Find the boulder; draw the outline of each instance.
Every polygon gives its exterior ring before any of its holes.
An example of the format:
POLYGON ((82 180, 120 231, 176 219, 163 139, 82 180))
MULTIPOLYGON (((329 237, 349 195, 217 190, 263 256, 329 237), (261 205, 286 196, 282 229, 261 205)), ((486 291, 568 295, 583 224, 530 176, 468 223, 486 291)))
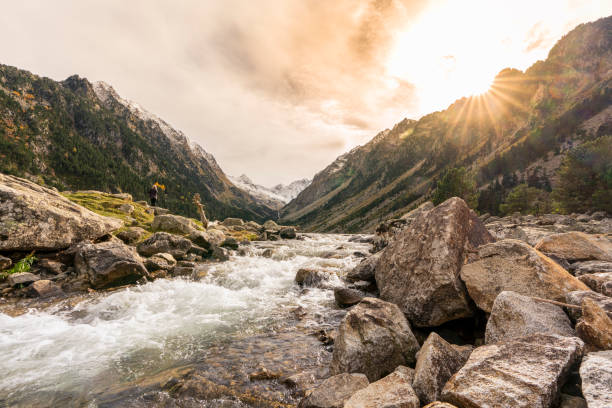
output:
POLYGON ((430 201, 427 201, 416 208, 401 216, 400 219, 403 220, 412 222, 411 221, 434 208, 434 204, 430 201))
POLYGON ((544 253, 554 255, 562 259, 565 259, 571 262, 576 261, 582 261, 597 260, 612 262, 612 242, 602 235, 591 235, 575 231, 564 233, 551 235, 543 239, 537 244, 535 248, 544 253))
POLYGON ((239 246, 238 242, 235 238, 231 237, 227 237, 221 244, 220 246, 222 247, 236 250, 239 246))
POLYGON ((576 335, 569 319, 561 307, 547 303, 537 301, 529 297, 505 290, 499 294, 493 304, 490 316, 487 323, 485 337, 486 344, 509 340, 539 333, 545 333, 571 337, 576 335))
POLYGON ((336 374, 344 372, 365 374, 370 381, 375 381, 390 373, 399 365, 409 365, 415 363, 415 355, 419 348, 418 343, 411 330, 410 325, 398 307, 394 304, 373 298, 364 298, 361 302, 352 308, 345 316, 340 324, 335 341, 331 366, 331 373, 336 374))
POLYGON ((612 272, 605 272, 603 273, 585 274, 578 277, 578 279, 584 283, 590 288, 594 291, 598 292, 606 296, 612 297, 612 272))
POLYGON ((352 306, 360 302, 364 298, 364 294, 358 290, 354 289, 346 288, 334 288, 334 297, 337 305, 341 307, 347 307, 352 306))
POLYGON ((46 273, 50 274, 59 275, 63 272, 66 267, 63 263, 56 261, 55 261, 48 259, 41 259, 37 262, 37 266, 38 266, 44 269, 46 273))
POLYGON ((327 280, 329 273, 325 271, 317 270, 313 269, 301 268, 296 273, 295 281, 298 285, 302 286, 315 287, 320 286, 323 281, 327 280))
POLYGON ((317 387, 305 398, 299 403, 298 408, 343 408, 346 401, 356 392, 368 386, 369 382, 365 375, 361 374, 355 374, 343 373, 329 378, 324 381, 317 387))
POLYGON ((442 392, 442 400, 461 407, 483 407, 548 408, 557 403, 562 385, 572 365, 581 359, 584 343, 576 337, 565 337, 543 334, 537 334, 518 339, 482 346, 475 349, 466 363, 447 383, 442 392))
POLYGON ((168 214, 162 215, 156 215, 152 223, 151 228, 156 231, 163 231, 172 233, 185 234, 190 234, 192 231, 200 229, 198 225, 192 220, 188 218, 176 215, 168 214))
POLYGON ((457 408, 457 407, 451 404, 443 402, 437 401, 435 402, 434 402, 425 406, 424 408, 457 408))
POLYGON ((117 238, 121 239, 124 243, 129 244, 133 244, 141 240, 148 232, 142 228, 138 227, 131 227, 127 229, 120 232, 116 234, 117 238))
POLYGON ((221 224, 227 227, 240 226, 244 225, 244 221, 242 219, 236 218, 226 218, 221 224))
POLYGON ((153 214, 156 216, 169 214, 170 212, 170 210, 165 208, 155 206, 150 208, 153 210, 153 214))
POLYGON ((416 218, 408 228, 398 234, 381 255, 375 267, 375 278, 382 299, 397 304, 415 326, 436 326, 455 319, 471 316, 473 312, 463 284, 459 278, 460 269, 472 252, 479 246, 494 240, 474 213, 461 198, 454 197, 416 218))
POLYGON ((0 255, 0 271, 7 269, 11 267, 12 263, 11 259, 4 257, 0 255))
POLYGON ((130 215, 134 212, 135 208, 133 205, 127 203, 123 203, 125 204, 122 204, 117 208, 119 211, 128 215, 130 215))
POLYGON ((559 408, 588 408, 586 401, 582 398, 566 394, 561 394, 559 408))
POLYGON ((347 274, 346 280, 350 282, 363 281, 375 281, 375 268, 378 261, 382 253, 380 252, 368 257, 364 259, 347 274))
POLYGON ((78 274, 82 276, 86 276, 93 287, 97 289, 134 283, 144 276, 148 276, 148 273, 140 257, 136 252, 134 248, 128 246, 117 240, 97 244, 87 243, 82 243, 77 246, 75 258, 75 267, 78 274))
POLYGON ((32 283, 28 288, 29 293, 31 296, 44 298, 51 297, 60 296, 64 294, 60 286, 49 280, 39 280, 32 283))
POLYGON ((352 395, 345 404, 343 408, 420 408, 419 400, 411 386, 411 376, 407 375, 401 370, 396 371, 377 381, 370 384, 365 388, 361 389, 352 395))
POLYGON ((7 282, 9 286, 14 287, 20 285, 26 286, 40 279, 38 276, 28 272, 22 272, 20 273, 15 273, 8 276, 7 282))
POLYGON ((165 232, 158 232, 139 244, 137 247, 139 253, 144 256, 150 256, 159 253, 168 253, 175 257, 182 257, 191 249, 192 245, 191 241, 183 237, 165 232))
POLYGON ((465 284, 469 294, 479 308, 487 312, 491 312, 494 300, 503 291, 512 291, 522 295, 538 297, 560 301, 564 301, 566 293, 577 290, 588 290, 587 286, 571 275, 559 265, 543 254, 521 241, 515 240, 505 240, 481 246, 478 250, 479 261, 464 265, 461 271, 461 277, 465 284))
POLYGON ((422 404, 424 405, 435 401, 439 399, 442 389, 451 376, 457 372, 463 365, 468 358, 459 352, 447 342, 434 332, 432 332, 423 344, 417 356, 417 360, 414 378, 412 386, 422 404))
POLYGON ((171 254, 165 253, 158 253, 146 259, 144 263, 145 266, 149 272, 152 272, 160 270, 164 270, 168 271, 175 267, 177 263, 175 259, 171 254))
POLYGON ((263 225, 264 230, 279 231, 280 229, 279 225, 275 222, 271 220, 267 220, 263 225))
POLYGON ((576 325, 576 331, 579 337, 587 344, 599 349, 606 350, 612 349, 612 319, 602 309, 596 302, 588 298, 584 298, 582 306, 582 316, 576 325))
POLYGON ((582 383, 582 392, 589 408, 612 408, 612 350, 606 351, 592 352, 587 354, 583 359, 579 370, 582 383))
POLYGON ((583 262, 577 262, 570 265, 570 270, 574 275, 578 277, 585 274, 612 272, 612 262, 602 261, 587 261, 583 262))
POLYGON ((0 174, 0 242, 0 251, 26 251, 39 250, 50 251, 64 249, 83 240, 95 240, 121 227, 123 222, 114 218, 101 216, 70 201, 55 191, 38 185, 27 180, 11 176, 0 174))
MULTIPOLYGON (((565 300, 567 304, 582 307, 583 303, 586 298, 590 299, 596 303, 601 309, 609 315, 612 315, 612 298, 606 296, 596 292, 588 290, 584 291, 576 291, 568 293, 565 300)), ((582 313, 581 309, 568 308, 569 315, 575 320, 577 320, 581 317, 582 313)))
POLYGON ((284 227, 280 230, 279 234, 281 238, 286 239, 295 239, 297 236, 295 228, 291 227, 284 227))

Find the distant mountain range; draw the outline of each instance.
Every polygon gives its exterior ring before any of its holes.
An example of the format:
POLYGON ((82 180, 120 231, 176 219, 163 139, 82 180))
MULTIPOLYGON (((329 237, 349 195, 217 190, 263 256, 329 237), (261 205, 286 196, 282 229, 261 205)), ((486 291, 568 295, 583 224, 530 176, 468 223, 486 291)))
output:
POLYGON ((293 199, 305 188, 312 182, 308 179, 297 180, 287 185, 279 184, 272 188, 268 188, 254 183, 248 176, 244 174, 238 177, 228 176, 234 185, 247 192, 263 205, 274 209, 279 210, 286 204, 293 199))
POLYGON ((134 103, 123 98, 110 86, 101 82, 92 84, 86 79, 74 75, 60 82, 34 75, 27 71, 0 64, 0 172, 26 177, 40 183, 61 189, 96 189, 113 192, 130 192, 136 201, 147 199, 150 186, 155 182, 165 185, 165 193, 160 196, 160 204, 183 215, 197 216, 191 199, 195 193, 199 193, 210 217, 214 219, 223 219, 230 216, 259 221, 277 218, 277 206, 269 207, 246 191, 235 186, 222 171, 212 155, 161 119, 134 103))
POLYGON ((352 232, 373 230, 379 221, 399 216, 431 197, 436 181, 445 170, 452 167, 465 167, 475 174, 479 188, 486 189, 492 182, 537 176, 554 185, 555 173, 568 149, 586 141, 612 132, 612 16, 591 23, 582 24, 565 36, 553 47, 545 61, 539 61, 524 72, 514 69, 505 69, 499 73, 488 94, 459 99, 445 110, 429 114, 417 121, 406 119, 381 132, 368 143, 341 156, 315 176, 311 184, 281 210, 281 222, 300 225, 307 230, 352 232))

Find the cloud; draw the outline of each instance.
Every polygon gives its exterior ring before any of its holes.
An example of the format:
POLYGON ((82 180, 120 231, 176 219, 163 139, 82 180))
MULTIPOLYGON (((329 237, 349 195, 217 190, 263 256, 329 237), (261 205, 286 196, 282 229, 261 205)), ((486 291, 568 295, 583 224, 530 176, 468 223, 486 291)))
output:
POLYGON ((526 43, 524 51, 528 53, 538 49, 544 48, 548 49, 554 41, 554 37, 552 37, 550 30, 545 27, 542 22, 538 22, 527 32, 526 37, 526 43))

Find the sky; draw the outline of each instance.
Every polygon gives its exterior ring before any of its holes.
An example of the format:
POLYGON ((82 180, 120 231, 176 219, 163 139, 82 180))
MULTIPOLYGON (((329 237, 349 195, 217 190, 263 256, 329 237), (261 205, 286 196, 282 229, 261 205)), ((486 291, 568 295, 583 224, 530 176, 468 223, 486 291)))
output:
POLYGON ((134 101, 171 124, 214 155, 227 175, 247 174, 253 181, 268 186, 313 176, 340 155, 406 117, 416 119, 435 110, 442 110, 461 97, 485 92, 497 73, 506 66, 524 70, 539 59, 544 59, 555 42, 577 25, 612 14, 612 0, 330 0, 19 0, 0 0, 0 62, 60 81, 73 74, 111 84, 123 97, 134 101))

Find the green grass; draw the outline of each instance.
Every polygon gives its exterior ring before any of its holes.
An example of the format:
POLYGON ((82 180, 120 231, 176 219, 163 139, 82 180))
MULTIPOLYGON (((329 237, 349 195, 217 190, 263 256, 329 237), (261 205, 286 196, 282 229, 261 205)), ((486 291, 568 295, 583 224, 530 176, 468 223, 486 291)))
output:
POLYGON ((38 259, 34 256, 34 252, 30 254, 13 265, 11 268, 0 273, 0 278, 5 279, 10 275, 17 273, 30 272, 32 264, 38 259))

